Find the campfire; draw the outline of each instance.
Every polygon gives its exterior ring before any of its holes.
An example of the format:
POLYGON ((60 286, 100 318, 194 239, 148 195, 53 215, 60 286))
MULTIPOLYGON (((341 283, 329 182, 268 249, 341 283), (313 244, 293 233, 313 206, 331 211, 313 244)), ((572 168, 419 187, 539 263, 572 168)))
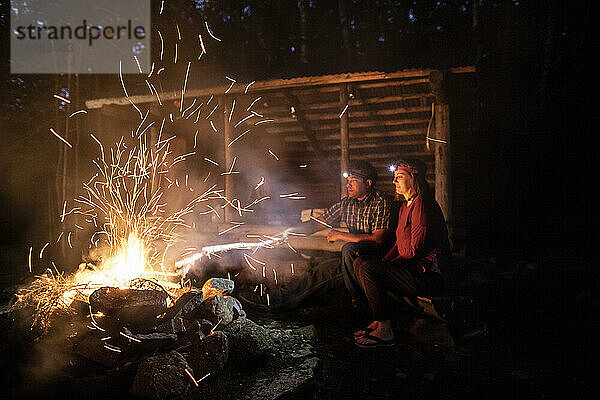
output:
POLYGON ((166 251, 178 241, 177 228, 185 225, 184 217, 192 212, 195 204, 208 199, 214 187, 199 196, 194 197, 186 206, 169 215, 166 210, 167 203, 163 200, 166 183, 171 181, 168 176, 169 167, 180 161, 167 159, 170 152, 168 140, 158 142, 150 148, 145 145, 146 139, 142 134, 136 143, 126 145, 124 137, 109 151, 110 159, 106 159, 103 144, 92 135, 99 145, 101 156, 94 162, 98 172, 83 186, 85 193, 73 200, 78 206, 67 212, 64 203, 61 221, 72 215, 92 226, 93 232, 88 246, 104 254, 92 263, 82 263, 74 274, 68 276, 50 268, 29 286, 21 290, 13 309, 34 304, 35 310, 33 325, 43 331, 47 330, 52 314, 56 312, 68 312, 74 300, 88 302, 89 296, 100 287, 106 286, 123 289, 135 287, 142 281, 160 288, 166 293, 169 303, 190 288, 181 280, 177 283, 172 281, 182 277, 165 263, 166 251))
POLYGON ((187 392, 213 373, 221 372, 228 358, 248 361, 262 357, 272 343, 264 329, 247 319, 241 304, 233 295, 234 281, 223 278, 210 278, 200 287, 194 287, 186 274, 199 259, 233 249, 256 249, 284 241, 284 236, 255 241, 204 246, 200 249, 188 248, 174 257, 168 253, 181 246, 182 231, 193 227, 186 219, 197 204, 216 199, 234 208, 234 203, 225 197, 214 186, 191 198, 183 208, 169 214, 165 194, 177 178, 169 178, 170 168, 188 155, 170 158, 169 139, 159 139, 153 146, 146 146, 146 139, 142 132, 135 143, 126 143, 124 137, 107 152, 99 140, 92 136, 99 146, 100 157, 94 161, 98 171, 83 187, 85 193, 74 199, 75 206, 69 211, 64 203, 60 221, 73 217, 86 221, 93 231, 89 239, 89 247, 101 255, 81 263, 73 274, 61 273, 54 264, 32 282, 18 291, 10 308, 17 330, 27 326, 29 339, 43 343, 48 337, 57 336, 69 354, 101 366, 107 371, 134 366, 138 368, 131 387, 131 393, 152 398, 162 398, 187 392))
MULTIPOLYGON (((0 324, 17 351, 23 351, 36 360, 22 380, 25 387, 32 375, 45 375, 43 382, 52 385, 72 381, 74 376, 121 376, 127 391, 135 395, 158 399, 183 396, 195 388, 209 386, 213 379, 238 379, 224 372, 226 363, 233 370, 262 375, 254 381, 263 388, 248 386, 248 393, 266 393, 273 387, 286 393, 289 389, 287 381, 303 386, 318 362, 306 358, 312 354, 308 342, 315 338, 312 329, 266 329, 247 318, 240 302, 234 296, 235 282, 222 276, 232 267, 245 268, 257 284, 253 290, 270 303, 266 288, 267 263, 254 257, 257 250, 284 244, 296 251, 286 240, 289 232, 274 235, 254 234, 235 243, 186 241, 186 234, 197 231, 195 224, 200 220, 232 211, 244 220, 243 215, 271 196, 262 195, 244 205, 228 191, 206 182, 211 171, 202 182, 182 176, 180 167, 187 159, 196 156, 197 139, 194 135, 194 151, 175 155, 175 136, 168 132, 167 113, 161 120, 152 120, 130 100, 131 105, 140 113, 140 124, 109 147, 90 132, 90 143, 97 145, 98 157, 93 161, 94 169, 77 197, 62 203, 60 234, 41 248, 38 260, 32 257, 33 247, 29 248, 28 265, 34 279, 18 290, 0 324), (242 256, 247 265, 228 265, 218 274, 189 279, 189 272, 196 272, 200 261, 233 250, 247 250, 242 256), (74 243, 89 250, 73 273, 63 272, 75 266, 57 266, 50 254, 53 247, 62 246, 63 255, 74 243), (268 355, 270 368, 262 372, 247 368, 268 355), (170 204, 171 196, 179 201, 170 204)), ((179 118, 194 106, 197 99, 184 109, 186 87, 191 63, 188 63, 179 104, 179 118)), ((243 117, 235 126, 261 114, 251 110, 260 95, 245 108, 250 114, 243 117)), ((231 178, 237 157, 232 158, 221 175, 231 178)), ((54 128, 49 131, 70 149, 74 146, 54 128)), ((245 222, 231 222, 232 226, 218 233, 218 237, 240 226, 245 222)), ((251 130, 247 129, 228 144, 227 149, 251 130)), ((305 198, 292 192, 279 197, 295 199, 305 198)), ((123 76, 118 73, 125 96, 129 99, 123 76)), ((196 113, 195 125, 201 115, 200 105, 186 119, 196 113)), ((235 99, 229 111, 229 123, 234 113, 235 99)), ((205 118, 216 115, 217 103, 205 118)), ((259 125, 274 120, 265 118, 253 123, 259 125)), ((265 183, 265 177, 261 176, 255 190, 265 183)), ((277 270, 272 268, 274 285, 277 281, 277 270)), ((158 91, 154 89, 159 105, 163 106, 158 91)), ((69 115, 88 114, 85 109, 69 115)), ((218 166, 217 162, 205 157, 205 161, 218 166)), ((69 103, 69 99, 56 95, 58 99, 69 103)), ((173 113, 168 113, 168 119, 173 122, 173 113)), ((278 159, 269 148, 268 153, 278 159)))

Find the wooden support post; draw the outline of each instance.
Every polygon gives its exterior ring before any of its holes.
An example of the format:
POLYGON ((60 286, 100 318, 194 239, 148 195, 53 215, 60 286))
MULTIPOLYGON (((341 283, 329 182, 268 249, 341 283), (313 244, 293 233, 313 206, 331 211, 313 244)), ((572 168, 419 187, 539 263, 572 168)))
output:
POLYGON ((451 148, 450 125, 450 115, 449 106, 446 94, 443 88, 443 74, 438 70, 430 72, 430 83, 432 92, 435 97, 435 137, 436 141, 432 141, 434 154, 435 166, 435 197, 440 206, 446 220, 450 236, 452 237, 453 217, 452 209, 451 184, 451 148))
MULTIPOLYGON (((340 170, 342 173, 348 170, 349 162, 349 125, 348 110, 345 110, 340 119, 340 145, 341 149, 340 160, 340 170)), ((340 85, 340 92, 339 96, 340 102, 340 110, 344 110, 348 103, 348 83, 344 83, 340 85)), ((340 194, 340 198, 345 197, 345 190, 346 180, 342 175, 341 179, 340 194)))
MULTIPOLYGON (((229 119, 229 115, 231 111, 231 105, 227 97, 224 96, 219 98, 223 114, 224 130, 224 159, 225 163, 224 168, 228 170, 231 166, 233 159, 231 147, 228 146, 234 137, 234 128, 233 124, 229 119)), ((233 200, 234 192, 234 188, 233 175, 229 174, 225 176, 225 195, 229 201, 233 200)), ((227 205, 224 209, 224 222, 230 222, 233 214, 233 208, 227 205)))

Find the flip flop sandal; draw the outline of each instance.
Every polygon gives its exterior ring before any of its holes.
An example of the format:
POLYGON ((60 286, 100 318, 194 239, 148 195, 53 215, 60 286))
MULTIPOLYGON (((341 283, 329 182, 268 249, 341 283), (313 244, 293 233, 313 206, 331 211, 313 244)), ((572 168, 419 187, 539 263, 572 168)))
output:
POLYGON ((360 347, 363 348, 389 347, 395 345, 395 339, 388 340, 384 340, 374 336, 367 334, 361 337, 364 338, 371 340, 373 342, 367 343, 360 343, 355 340, 355 344, 360 347))
POLYGON ((365 327, 367 328, 362 329, 358 331, 354 332, 354 338, 362 337, 375 330, 375 328, 365 327), (357 333, 360 332, 362 333, 357 333))

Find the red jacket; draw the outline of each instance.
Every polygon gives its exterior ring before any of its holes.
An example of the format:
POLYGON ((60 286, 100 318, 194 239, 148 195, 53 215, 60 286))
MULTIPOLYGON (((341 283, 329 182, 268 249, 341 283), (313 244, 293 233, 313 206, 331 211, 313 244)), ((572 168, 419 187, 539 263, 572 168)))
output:
POLYGON ((435 272, 440 272, 445 276, 451 265, 451 255, 447 228, 444 217, 439 205, 431 195, 425 194, 419 194, 408 207, 405 200, 399 207, 398 225, 396 232, 396 243, 384 258, 385 261, 407 263, 414 272, 421 273, 428 271, 435 272))

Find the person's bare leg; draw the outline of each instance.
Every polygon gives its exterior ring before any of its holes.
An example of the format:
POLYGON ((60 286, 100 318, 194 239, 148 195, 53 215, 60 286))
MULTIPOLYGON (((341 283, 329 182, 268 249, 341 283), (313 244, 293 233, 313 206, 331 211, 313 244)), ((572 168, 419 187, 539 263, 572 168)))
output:
MULTIPOLYGON (((390 341, 394 339, 394 334, 390 323, 390 319, 385 321, 375 321, 368 327, 372 327, 375 329, 368 333, 369 335, 385 341, 390 341)), ((357 343, 364 344, 369 344, 374 341, 364 336, 360 336, 355 339, 357 343)))

